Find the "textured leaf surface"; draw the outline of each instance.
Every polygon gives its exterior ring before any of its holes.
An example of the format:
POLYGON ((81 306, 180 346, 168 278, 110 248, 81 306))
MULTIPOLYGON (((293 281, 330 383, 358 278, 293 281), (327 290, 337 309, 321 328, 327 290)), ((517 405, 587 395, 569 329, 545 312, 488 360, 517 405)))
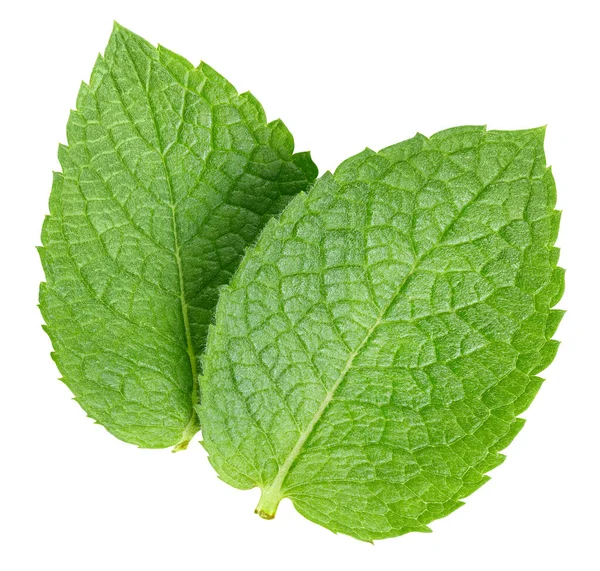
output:
POLYGON ((227 81, 204 63, 195 68, 186 60, 159 46, 158 50, 139 37, 116 25, 105 53, 96 62, 89 85, 83 84, 67 127, 68 146, 60 147, 59 156, 63 172, 55 174, 50 201, 50 215, 44 223, 41 254, 47 280, 40 291, 40 306, 55 350, 54 358, 70 389, 86 412, 122 440, 146 447, 163 447, 179 443, 182 448, 199 428, 193 406, 197 398, 196 363, 203 348, 220 286, 229 280, 243 253, 272 215, 279 213, 295 193, 306 189, 317 173, 308 153, 293 155, 293 138, 280 120, 267 124, 263 109, 250 93, 239 95, 227 81))
POLYGON ((429 529, 426 524, 459 508, 462 499, 487 481, 486 473, 505 459, 498 452, 509 444, 524 422, 516 417, 528 407, 542 381, 537 375, 554 357, 558 343, 550 339, 563 313, 552 309, 563 292, 563 271, 556 267, 559 251, 553 247, 558 228, 553 177, 545 164, 542 129, 502 132, 464 126, 439 133, 429 139, 419 136, 376 153, 367 150, 343 163, 333 175, 326 173, 309 193, 300 195, 287 207, 279 221, 271 221, 221 296, 203 363, 201 416, 205 446, 221 479, 240 489, 263 488, 257 513, 272 518, 281 498, 290 497, 299 513, 328 528, 366 541, 429 529))

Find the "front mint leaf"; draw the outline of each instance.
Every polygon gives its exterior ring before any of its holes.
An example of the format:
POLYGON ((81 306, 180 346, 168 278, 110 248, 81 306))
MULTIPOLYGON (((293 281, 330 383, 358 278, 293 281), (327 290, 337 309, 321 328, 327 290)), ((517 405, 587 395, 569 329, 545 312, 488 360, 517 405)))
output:
POLYGON ((267 124, 263 108, 250 93, 240 95, 225 79, 204 63, 196 68, 181 57, 161 47, 157 48, 116 24, 105 54, 96 61, 89 85, 83 84, 67 127, 68 145, 58 150, 63 172, 55 174, 49 214, 43 226, 41 257, 48 282, 41 285, 40 304, 63 379, 85 411, 118 438, 145 447, 185 446, 199 428, 194 406, 198 401, 198 357, 202 353, 220 287, 228 282, 246 249, 272 215, 278 214, 295 194, 308 188, 316 177, 316 168, 307 153, 293 155, 294 139, 280 120, 267 124))
POLYGON ((488 131, 479 127, 461 127, 441 132, 428 139, 421 135, 377 153, 367 150, 343 163, 334 174, 325 174, 310 192, 296 197, 279 220, 270 222, 222 295, 203 362, 201 418, 204 444, 221 479, 240 489, 263 488, 257 511, 262 517, 273 518, 280 499, 289 497, 302 515, 332 530, 370 541, 428 529, 427 523, 450 513, 489 478, 485 474, 505 459, 500 453, 524 424, 518 417, 529 405, 543 380, 535 376, 553 360, 558 344, 551 339, 563 313, 552 309, 563 292, 563 271, 557 267, 558 251, 554 246, 559 223, 553 177, 546 165, 543 149, 544 129, 517 131, 488 131))

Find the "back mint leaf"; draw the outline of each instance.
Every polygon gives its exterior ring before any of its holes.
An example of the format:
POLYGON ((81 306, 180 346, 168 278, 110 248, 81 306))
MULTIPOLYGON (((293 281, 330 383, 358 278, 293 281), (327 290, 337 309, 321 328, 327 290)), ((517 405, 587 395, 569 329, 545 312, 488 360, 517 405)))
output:
POLYGON ((257 513, 272 519, 281 498, 290 498, 299 512, 316 523, 363 540, 386 538, 414 531, 428 531, 427 523, 450 513, 489 478, 485 474, 505 459, 499 452, 508 445, 525 422, 517 417, 528 407, 543 380, 536 376, 554 357, 558 343, 551 339, 563 313, 552 309, 563 292, 563 271, 556 267, 559 252, 554 246, 560 215, 555 209, 555 185, 543 153, 544 128, 522 131, 487 131, 481 127, 458 127, 427 138, 421 135, 376 153, 368 149, 343 163, 333 175, 326 173, 309 193, 296 197, 278 221, 271 221, 221 296, 203 362, 201 418, 204 442, 211 462, 223 480, 240 489, 263 488, 257 513))
POLYGON ((316 179, 316 168, 307 153, 293 155, 294 139, 280 120, 267 124, 263 108, 250 93, 239 95, 229 82, 204 63, 197 67, 163 47, 156 47, 116 24, 104 56, 97 59, 89 85, 83 84, 67 127, 68 146, 59 147, 59 157, 63 171, 54 175, 49 214, 44 223, 40 253, 47 280, 40 289, 40 305, 55 352, 53 356, 67 384, 86 413, 124 441, 151 448, 173 446, 184 448, 199 428, 194 406, 198 401, 198 357, 202 352, 220 287, 229 281, 246 247, 253 242, 266 222, 316 179))

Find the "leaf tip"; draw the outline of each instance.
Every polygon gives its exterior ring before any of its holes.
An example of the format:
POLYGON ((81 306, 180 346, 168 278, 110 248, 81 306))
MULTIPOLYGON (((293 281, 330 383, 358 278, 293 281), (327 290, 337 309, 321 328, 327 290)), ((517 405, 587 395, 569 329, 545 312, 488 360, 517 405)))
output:
POLYGON ((113 24, 112 33, 114 35, 123 33, 126 34, 133 34, 130 30, 115 20, 113 20, 113 24))
POLYGON ((532 128, 529 132, 533 134, 533 140, 538 144, 539 144, 543 145, 545 141, 545 137, 546 133, 547 125, 543 125, 538 127, 532 128))

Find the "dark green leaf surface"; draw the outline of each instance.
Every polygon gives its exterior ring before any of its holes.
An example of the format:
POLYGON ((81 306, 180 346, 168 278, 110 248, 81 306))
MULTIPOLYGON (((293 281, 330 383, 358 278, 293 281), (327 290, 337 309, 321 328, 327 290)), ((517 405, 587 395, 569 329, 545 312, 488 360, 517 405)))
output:
POLYGON ((278 221, 271 221, 221 296, 203 363, 201 416, 204 444, 221 479, 240 489, 263 488, 257 513, 272 518, 281 498, 290 498, 301 515, 332 530, 369 541, 429 529, 426 524, 450 513, 489 478, 485 474, 505 459, 499 452, 508 445, 525 422, 517 416, 527 408, 543 381, 536 375, 552 361, 558 345, 551 338, 563 313, 552 309, 563 292, 563 271, 557 267, 558 251, 554 246, 560 218, 555 206, 555 185, 543 153, 544 129, 520 131, 488 131, 480 127, 462 127, 441 132, 428 139, 421 135, 377 153, 367 150, 343 163, 333 175, 326 173, 309 193, 296 197, 278 221))
POLYGON ((227 81, 204 63, 197 67, 163 47, 157 48, 116 24, 104 56, 97 59, 89 85, 83 84, 67 127, 68 146, 60 147, 59 157, 63 172, 55 174, 50 201, 50 215, 44 223, 41 254, 47 281, 40 289, 40 306, 55 350, 54 358, 67 384, 85 411, 118 438, 145 447, 185 446, 199 427, 193 407, 197 399, 197 358, 203 350, 220 285, 228 282, 243 253, 272 215, 278 214, 296 193, 307 189, 318 173, 307 153, 293 155, 293 138, 280 120, 267 124, 263 109, 250 93, 239 95, 227 81))

